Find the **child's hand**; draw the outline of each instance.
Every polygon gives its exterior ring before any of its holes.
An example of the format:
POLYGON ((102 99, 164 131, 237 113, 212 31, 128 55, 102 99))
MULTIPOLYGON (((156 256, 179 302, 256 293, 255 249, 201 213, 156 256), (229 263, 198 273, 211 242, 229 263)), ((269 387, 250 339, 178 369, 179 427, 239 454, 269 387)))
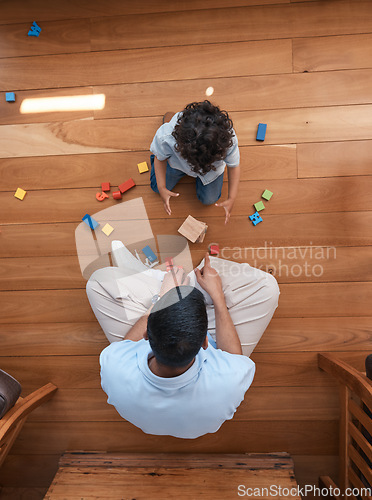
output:
POLYGON ((170 202, 170 198, 173 197, 178 197, 180 193, 175 193, 165 188, 161 188, 163 189, 159 189, 159 193, 162 199, 166 213, 171 216, 170 202))
POLYGON ((234 204, 234 200, 228 198, 228 199, 223 202, 219 203, 216 203, 215 206, 222 207, 224 208, 226 214, 225 223, 226 224, 229 222, 232 209, 234 204))

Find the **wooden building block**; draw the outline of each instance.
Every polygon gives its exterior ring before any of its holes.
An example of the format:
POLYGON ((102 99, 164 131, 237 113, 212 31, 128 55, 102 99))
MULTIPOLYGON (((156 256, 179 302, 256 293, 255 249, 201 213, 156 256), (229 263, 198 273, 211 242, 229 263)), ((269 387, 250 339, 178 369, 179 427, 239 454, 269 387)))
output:
POLYGON ((209 248, 210 255, 218 255, 219 253, 219 245, 215 244, 211 244, 209 248))
POLYGON ((23 200, 27 192, 27 191, 24 190, 20 188, 17 188, 17 189, 14 195, 15 197, 21 200, 23 200))
POLYGON ((101 202, 105 199, 110 197, 104 192, 100 193, 99 191, 97 194, 96 192, 96 199, 101 202))
POLYGON ((103 192, 108 191, 110 191, 110 182, 105 182, 101 184, 101 189, 103 192))
POLYGON ((265 124, 259 123, 257 133, 256 140, 259 141, 264 141, 265 139, 267 124, 265 124))
POLYGON ((179 233, 194 243, 203 241, 208 227, 205 223, 197 220, 190 215, 189 215, 181 226, 178 230, 179 233))
POLYGON ((148 244, 147 246, 142 249, 142 251, 149 260, 151 263, 156 261, 157 260, 157 256, 156 255, 152 250, 148 244))
POLYGON ((99 223, 88 214, 87 214, 81 219, 93 230, 95 230, 99 225, 99 223))
POLYGON ((118 186, 121 193, 123 193, 128 190, 135 186, 135 183, 131 177, 130 179, 126 181, 120 185, 118 186))
POLYGON ((13 92, 6 92, 6 101, 9 102, 15 102, 15 93, 13 92))
POLYGON ((143 173, 148 171, 149 169, 147 163, 148 162, 142 162, 137 165, 138 167, 139 173, 143 173))
POLYGON ((265 206, 263 202, 261 201, 260 201, 256 203, 255 202, 254 206, 257 212, 261 211, 261 210, 265 209, 265 206))
POLYGON ((262 198, 266 199, 268 201, 270 200, 273 194, 272 192, 266 189, 263 193, 262 196, 262 198))
POLYGON ((258 212, 256 212, 256 213, 250 216, 249 217, 249 218, 252 222, 255 227, 258 223, 259 223, 263 221, 263 220, 260 216, 258 212))
POLYGON ((114 191, 112 194, 114 199, 118 200, 122 199, 122 196, 120 190, 118 191, 114 191))
POLYGON ((114 229, 111 225, 107 223, 102 229, 102 232, 107 236, 109 236, 114 230, 114 229))

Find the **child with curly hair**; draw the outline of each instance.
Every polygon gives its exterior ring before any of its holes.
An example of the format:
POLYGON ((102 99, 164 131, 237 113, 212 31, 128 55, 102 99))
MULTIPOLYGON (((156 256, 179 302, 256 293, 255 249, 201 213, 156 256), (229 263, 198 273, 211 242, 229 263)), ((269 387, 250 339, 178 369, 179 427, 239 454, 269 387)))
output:
POLYGON ((225 223, 229 221, 231 212, 237 195, 240 176, 240 157, 237 139, 233 128, 233 124, 226 111, 221 111, 219 107, 206 100, 202 102, 194 102, 187 105, 184 110, 176 114, 166 113, 163 124, 157 131, 150 147, 151 153, 151 187, 162 199, 166 213, 171 215, 170 198, 180 196, 172 190, 181 178, 186 175, 196 178, 196 193, 199 200, 206 205, 214 204, 224 208, 226 216, 225 223), (228 168, 228 198, 220 203, 216 203, 221 196, 224 172, 226 164, 228 168))

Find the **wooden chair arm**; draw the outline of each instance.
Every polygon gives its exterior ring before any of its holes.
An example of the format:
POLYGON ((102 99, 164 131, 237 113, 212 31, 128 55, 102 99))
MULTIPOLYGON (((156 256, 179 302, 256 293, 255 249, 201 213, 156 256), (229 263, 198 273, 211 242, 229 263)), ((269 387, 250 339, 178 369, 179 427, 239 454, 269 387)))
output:
POLYGON ((326 353, 318 353, 318 367, 328 373, 339 382, 346 386, 361 398, 366 405, 370 408, 372 408, 372 382, 367 377, 345 362, 339 359, 332 354, 326 353))
POLYGON ((56 386, 50 383, 49 383, 44 386, 31 393, 31 394, 24 398, 20 398, 17 402, 6 414, 0 421, 0 440, 11 430, 13 426, 23 419, 36 408, 51 398, 57 390, 56 386))

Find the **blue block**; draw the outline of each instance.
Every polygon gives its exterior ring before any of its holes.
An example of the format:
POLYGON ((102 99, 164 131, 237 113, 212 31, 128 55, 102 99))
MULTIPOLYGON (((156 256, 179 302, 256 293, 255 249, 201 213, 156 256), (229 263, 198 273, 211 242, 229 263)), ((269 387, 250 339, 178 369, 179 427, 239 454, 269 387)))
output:
POLYGON ((89 214, 87 214, 81 219, 93 230, 95 230, 99 225, 99 223, 92 218, 89 214))
POLYGON ((256 140, 260 141, 264 141, 265 139, 267 124, 265 124, 259 123, 257 133, 256 140))
POLYGON ((28 32, 28 36, 32 36, 39 37, 40 32, 36 30, 32 29, 28 32))
POLYGON ((6 92, 6 101, 9 102, 15 102, 15 93, 13 92, 6 92))
POLYGON ((34 29, 38 31, 39 32, 41 32, 41 29, 35 21, 34 21, 32 25, 32 29, 34 29))
POLYGON ((148 245, 142 249, 142 251, 149 260, 151 263, 156 261, 157 259, 157 257, 151 249, 148 245))
POLYGON ((258 223, 259 223, 263 221, 263 220, 257 211, 253 215, 249 216, 249 218, 252 222, 255 227, 258 223))

